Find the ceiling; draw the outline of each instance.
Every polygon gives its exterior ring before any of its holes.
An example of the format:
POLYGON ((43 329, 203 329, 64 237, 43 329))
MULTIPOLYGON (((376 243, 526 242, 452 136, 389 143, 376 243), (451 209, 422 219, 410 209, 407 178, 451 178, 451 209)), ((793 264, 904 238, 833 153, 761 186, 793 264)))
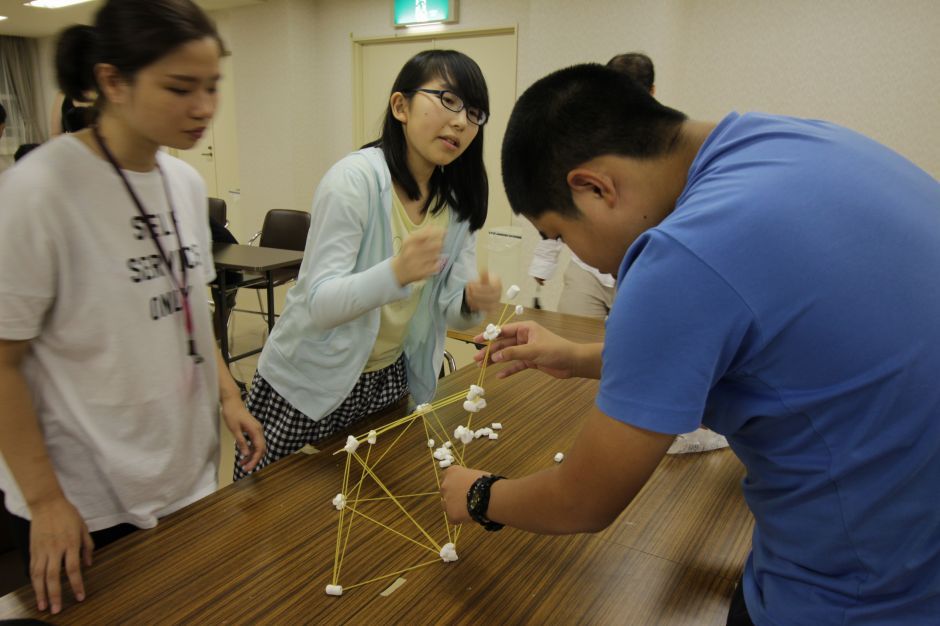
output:
MULTIPOLYGON (((27 37, 41 37, 55 34, 65 27, 77 23, 90 23, 97 8, 104 4, 104 0, 96 0, 66 8, 54 10, 24 6, 25 0, 0 0, 0 16, 5 16, 9 19, 0 21, 0 35, 9 35, 27 37)), ((208 10, 215 10, 260 3, 267 0, 196 0, 197 4, 208 10)))

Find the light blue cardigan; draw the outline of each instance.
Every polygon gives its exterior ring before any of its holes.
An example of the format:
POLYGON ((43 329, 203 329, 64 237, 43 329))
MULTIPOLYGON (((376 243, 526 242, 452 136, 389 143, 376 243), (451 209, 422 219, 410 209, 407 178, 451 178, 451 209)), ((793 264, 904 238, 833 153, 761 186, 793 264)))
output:
MULTIPOLYGON (((315 192, 311 226, 297 283, 288 292, 285 308, 263 350, 259 363, 260 374, 289 403, 315 421, 327 416, 343 402, 357 382, 372 351, 379 330, 381 306, 408 297, 411 287, 400 288, 391 267, 393 253, 390 222, 393 181, 380 148, 366 148, 350 154, 329 169, 315 192)), ((465 283, 476 278, 475 235, 469 232, 468 222, 458 222, 456 214, 451 211, 444 247, 445 268, 429 280, 408 329, 404 350, 409 388, 414 402, 431 402, 442 362, 446 327, 466 328, 481 322, 482 314, 462 316, 461 307, 465 283)))

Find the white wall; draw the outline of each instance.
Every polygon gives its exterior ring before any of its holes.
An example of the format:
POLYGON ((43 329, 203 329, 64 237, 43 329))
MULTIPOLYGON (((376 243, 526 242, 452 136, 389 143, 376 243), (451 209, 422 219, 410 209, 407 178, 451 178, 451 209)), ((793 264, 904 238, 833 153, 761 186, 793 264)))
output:
MULTIPOLYGON (((936 114, 940 96, 940 4, 933 0, 786 0, 594 0, 587 9, 563 0, 462 0, 456 30, 509 25, 518 26, 518 93, 547 72, 572 63, 606 60, 618 52, 645 50, 656 62, 658 98, 696 118, 716 120, 731 110, 758 110, 827 119, 853 127, 896 149, 935 176, 940 176, 940 115, 936 114)), ((228 45, 234 51, 242 197, 242 209, 253 213, 258 226, 266 209, 276 207, 308 209, 316 183, 330 165, 352 148, 352 37, 391 36, 391 0, 271 0, 264 5, 228 10, 219 16, 228 45)), ((522 258, 527 259, 537 236, 528 229, 522 258)), ((560 283, 557 278, 547 292, 547 301, 554 304, 560 283)), ((491 172, 492 184, 499 184, 499 172, 491 172)))

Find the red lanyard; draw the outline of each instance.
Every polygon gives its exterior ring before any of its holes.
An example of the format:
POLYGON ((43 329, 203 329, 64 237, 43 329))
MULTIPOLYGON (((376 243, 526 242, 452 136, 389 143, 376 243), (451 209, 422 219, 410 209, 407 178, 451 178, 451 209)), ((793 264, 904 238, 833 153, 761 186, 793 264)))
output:
POLYGON ((103 152, 122 181, 135 205, 143 221, 147 226, 159 254, 167 268, 169 277, 173 285, 179 292, 182 300, 185 324, 187 334, 189 354, 197 364, 203 362, 203 357, 197 353, 194 332, 194 327, 188 295, 187 265, 179 228, 168 184, 160 166, 157 161, 156 167, 163 185, 179 249, 181 272, 181 279, 177 279, 169 256, 164 249, 152 221, 148 219, 148 215, 142 203, 115 158, 106 145, 97 125, 92 125, 92 131, 103 152))

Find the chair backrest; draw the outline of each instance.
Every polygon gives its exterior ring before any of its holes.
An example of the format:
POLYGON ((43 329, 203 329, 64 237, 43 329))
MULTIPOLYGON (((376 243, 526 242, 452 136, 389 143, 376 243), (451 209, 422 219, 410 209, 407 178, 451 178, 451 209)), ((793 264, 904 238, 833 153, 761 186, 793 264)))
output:
POLYGON ((208 199, 208 213, 210 217, 224 227, 227 222, 227 207, 225 202, 222 198, 210 197, 208 199))
POLYGON ((260 246, 302 251, 305 249, 305 244, 311 221, 309 212, 284 209, 272 209, 266 214, 259 241, 260 246))

